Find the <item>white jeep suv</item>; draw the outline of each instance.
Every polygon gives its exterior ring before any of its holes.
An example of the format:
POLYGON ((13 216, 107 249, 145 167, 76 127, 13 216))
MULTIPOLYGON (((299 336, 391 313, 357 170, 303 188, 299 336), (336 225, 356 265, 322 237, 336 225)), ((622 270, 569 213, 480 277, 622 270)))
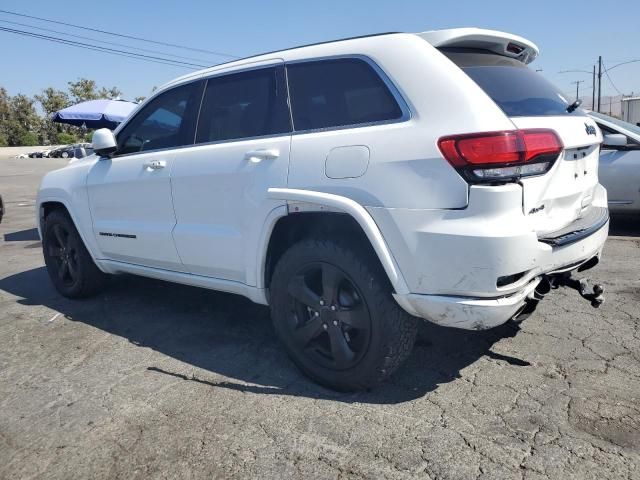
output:
POLYGON ((96 154, 45 175, 38 196, 39 225, 47 269, 56 288, 67 297, 82 297, 98 292, 107 274, 129 273, 243 295, 270 308, 276 331, 294 362, 313 379, 332 388, 348 390, 372 387, 389 376, 411 352, 419 317, 444 326, 485 330, 532 311, 554 276, 593 266, 598 261, 608 230, 607 198, 597 176, 600 136, 594 122, 528 65, 539 54, 536 45, 515 35, 478 29, 456 29, 415 34, 395 33, 355 38, 280 51, 220 65, 178 78, 156 91, 114 132, 97 130, 93 142, 96 154))

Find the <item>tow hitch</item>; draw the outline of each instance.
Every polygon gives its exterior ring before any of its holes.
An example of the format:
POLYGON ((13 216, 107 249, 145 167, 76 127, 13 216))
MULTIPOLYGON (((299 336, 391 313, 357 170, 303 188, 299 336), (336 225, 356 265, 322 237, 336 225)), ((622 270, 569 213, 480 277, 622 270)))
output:
POLYGON ((594 284, 590 289, 589 281, 587 278, 577 279, 571 277, 571 272, 567 272, 560 274, 552 275, 546 277, 551 288, 557 288, 561 286, 571 288, 577 291, 582 297, 590 302, 592 307, 597 308, 605 301, 604 295, 604 287, 600 284, 594 284))
MULTIPOLYGON (((578 279, 571 277, 572 271, 568 272, 558 273, 543 276, 533 292, 527 299, 525 304, 512 318, 513 321, 520 322, 529 317, 536 309, 538 304, 552 289, 556 289, 562 286, 576 290, 582 297, 590 302, 592 307, 597 308, 605 301, 604 295, 604 287, 600 284, 595 284, 590 288, 588 278, 578 279)), ((585 270, 592 267, 597 261, 589 264, 585 270)))

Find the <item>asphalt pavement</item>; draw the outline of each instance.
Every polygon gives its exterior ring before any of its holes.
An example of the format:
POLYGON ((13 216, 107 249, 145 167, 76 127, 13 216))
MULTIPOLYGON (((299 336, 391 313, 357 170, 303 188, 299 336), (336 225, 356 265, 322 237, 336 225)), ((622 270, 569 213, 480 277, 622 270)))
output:
POLYGON ((275 339, 267 309, 236 296, 135 277, 115 277, 106 292, 88 301, 69 301, 56 293, 47 277, 35 226, 34 200, 41 175, 67 162, 56 159, 8 159, 0 153, 0 189, 7 211, 0 228, 0 478, 94 479, 201 478, 282 478, 573 479, 640 479, 640 218, 615 218, 602 262, 588 275, 606 286, 606 304, 595 310, 570 289, 553 290, 530 319, 483 332, 469 332, 424 325, 412 357, 387 385, 369 392, 342 395, 316 386, 297 371, 275 339))

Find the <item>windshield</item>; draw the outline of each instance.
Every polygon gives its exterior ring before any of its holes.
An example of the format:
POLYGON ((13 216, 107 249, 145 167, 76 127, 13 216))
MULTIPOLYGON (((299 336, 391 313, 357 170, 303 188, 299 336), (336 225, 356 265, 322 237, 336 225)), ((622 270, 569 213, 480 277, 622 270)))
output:
POLYGON ((566 111, 571 102, 566 99, 561 91, 537 72, 531 70, 520 61, 483 50, 464 48, 441 48, 441 52, 457 65, 488 94, 497 105, 509 116, 585 115, 582 110, 575 110, 570 113, 566 111))
POLYGON ((640 136, 640 127, 622 120, 599 113, 595 112, 591 112, 588 114, 597 119, 603 120, 610 123, 614 124, 628 131, 640 136))

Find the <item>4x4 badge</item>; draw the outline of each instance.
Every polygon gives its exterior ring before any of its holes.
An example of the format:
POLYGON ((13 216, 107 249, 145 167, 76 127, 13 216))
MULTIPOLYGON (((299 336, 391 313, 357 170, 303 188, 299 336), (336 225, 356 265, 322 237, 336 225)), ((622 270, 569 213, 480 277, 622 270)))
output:
POLYGON ((590 135, 597 135, 597 133, 595 127, 592 125, 587 124, 589 123, 585 123, 585 129, 587 134, 590 135))

